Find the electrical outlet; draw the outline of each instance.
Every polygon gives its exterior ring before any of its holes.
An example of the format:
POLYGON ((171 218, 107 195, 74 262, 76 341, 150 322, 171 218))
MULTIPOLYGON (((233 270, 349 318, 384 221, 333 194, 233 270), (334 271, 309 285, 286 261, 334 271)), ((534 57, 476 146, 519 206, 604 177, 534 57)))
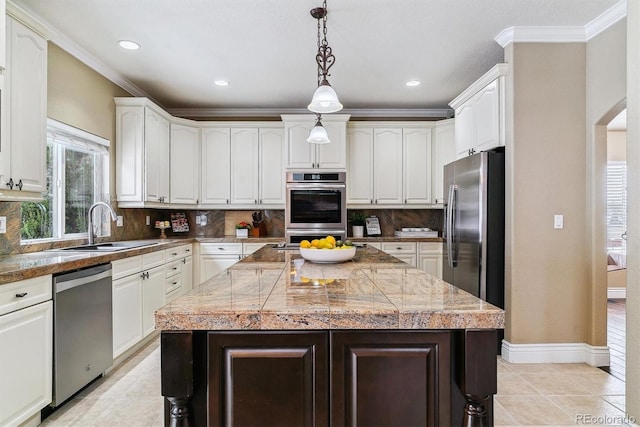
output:
POLYGON ((200 215, 196 215, 196 219, 195 220, 197 225, 200 225, 201 223, 200 215))
POLYGON ((205 225, 207 224, 207 218, 206 214, 204 214, 200 215, 201 219, 200 220, 200 224, 204 226, 205 225))
POLYGON ((117 220, 116 223, 117 227, 122 227, 123 225, 123 216, 117 216, 117 220))
POLYGON ((6 216, 0 216, 0 234, 4 234, 6 233, 6 229, 7 223, 6 216))
POLYGON ((146 225, 149 226, 150 224, 150 217, 148 214, 146 217, 146 225))

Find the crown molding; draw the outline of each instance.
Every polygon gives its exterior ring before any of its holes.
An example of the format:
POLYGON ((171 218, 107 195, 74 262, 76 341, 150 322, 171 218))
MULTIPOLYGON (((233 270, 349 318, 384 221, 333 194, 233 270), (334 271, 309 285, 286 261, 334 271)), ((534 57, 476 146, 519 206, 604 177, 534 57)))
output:
POLYGON ((545 27, 541 26, 511 27, 505 29, 498 34, 494 39, 500 46, 505 47, 512 43, 584 43, 616 23, 627 16, 627 0, 621 0, 602 14, 591 21, 584 26, 553 26, 545 27))
MULTIPOLYGON (((201 118, 210 118, 257 117, 261 118, 270 117, 275 117, 280 118, 281 115, 296 114, 294 115, 307 114, 312 114, 305 108, 255 108, 251 109, 237 108, 174 108, 166 110, 172 115, 178 117, 201 118)), ((339 113, 361 118, 444 118, 449 117, 452 113, 452 109, 343 109, 339 113)), ((332 116, 336 114, 326 114, 323 118, 332 116)))

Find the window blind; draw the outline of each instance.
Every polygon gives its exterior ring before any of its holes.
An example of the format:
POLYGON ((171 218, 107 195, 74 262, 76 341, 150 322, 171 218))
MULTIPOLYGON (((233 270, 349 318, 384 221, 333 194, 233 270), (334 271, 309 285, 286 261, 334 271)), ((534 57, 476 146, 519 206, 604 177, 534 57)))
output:
POLYGON ((626 240, 622 237, 626 232, 626 214, 627 210, 626 179, 626 162, 620 161, 609 161, 607 165, 607 193, 606 197, 607 211, 607 252, 626 253, 626 240))

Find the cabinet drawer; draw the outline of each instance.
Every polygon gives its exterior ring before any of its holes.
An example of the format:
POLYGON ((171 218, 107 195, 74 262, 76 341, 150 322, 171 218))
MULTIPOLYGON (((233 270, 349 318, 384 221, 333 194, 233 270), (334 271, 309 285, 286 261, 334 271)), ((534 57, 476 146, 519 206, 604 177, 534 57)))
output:
POLYGON ((165 254, 166 262, 170 262, 177 259, 183 258, 187 256, 192 255, 192 247, 191 243, 186 245, 183 245, 171 248, 165 250, 165 254))
POLYGON ((4 314, 52 299, 52 275, 38 277, 24 280, 8 284, 0 285, 0 315, 4 314))
POLYGON ((131 275, 132 274, 140 272, 142 269, 142 257, 143 256, 139 255, 119 260, 112 261, 112 279, 114 280, 131 275))
POLYGON ((169 303, 173 301, 178 298, 181 294, 181 287, 179 287, 168 293, 165 296, 165 303, 169 303))
POLYGON ((142 255, 142 270, 146 270, 158 266, 165 264, 165 253, 164 249, 159 251, 153 252, 142 255))
POLYGON ((366 245, 380 250, 381 248, 381 243, 379 242, 367 242, 366 245))
POLYGON ((266 243, 243 243, 243 255, 246 256, 251 254, 266 245, 266 243))
POLYGON ((242 255, 242 243, 201 243, 201 254, 232 255, 242 255))
POLYGON ((443 246, 441 242, 418 242, 418 252, 421 254, 442 254, 443 246))
POLYGON ((416 254, 416 242, 382 242, 381 249, 385 252, 392 254, 416 254))
POLYGON ((166 278, 168 278, 176 275, 181 273, 182 259, 179 259, 174 261, 170 262, 165 265, 165 274, 166 278))
POLYGON ((166 278, 165 281, 165 294, 169 294, 176 290, 176 289, 180 289, 182 285, 182 276, 178 274, 171 277, 166 278))

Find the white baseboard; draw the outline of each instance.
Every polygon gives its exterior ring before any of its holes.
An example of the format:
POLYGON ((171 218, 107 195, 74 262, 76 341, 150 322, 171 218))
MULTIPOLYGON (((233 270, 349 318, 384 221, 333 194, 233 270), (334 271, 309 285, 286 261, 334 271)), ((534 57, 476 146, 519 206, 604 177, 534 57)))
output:
POLYGON ((626 288, 624 287, 609 287, 611 288, 607 288, 607 298, 610 299, 626 299, 626 288))
POLYGON ((503 339, 502 346, 502 358, 509 363, 586 363, 592 366, 609 366, 610 360, 610 354, 608 346, 592 346, 585 343, 519 344, 513 344, 503 339))

